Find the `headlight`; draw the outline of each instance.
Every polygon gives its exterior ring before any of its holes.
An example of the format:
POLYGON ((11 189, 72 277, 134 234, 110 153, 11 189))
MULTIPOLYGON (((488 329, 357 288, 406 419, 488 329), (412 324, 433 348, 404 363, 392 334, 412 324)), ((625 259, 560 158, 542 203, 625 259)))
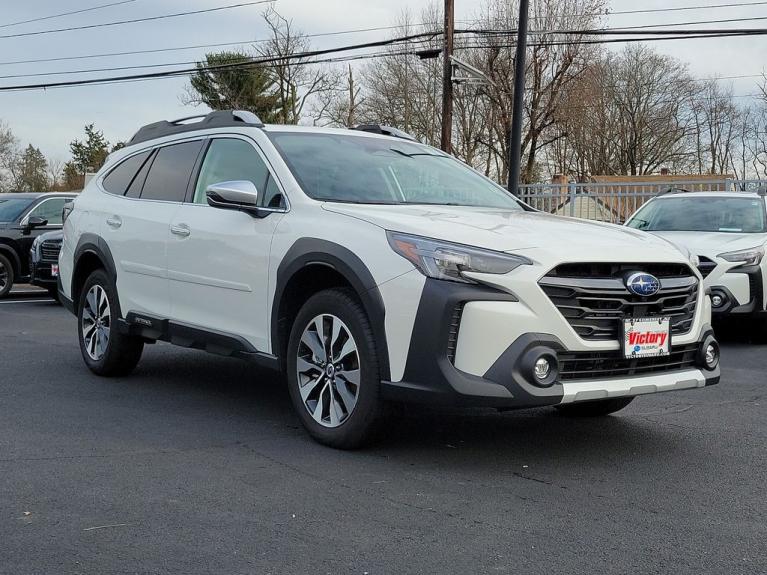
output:
POLYGON ((737 262, 741 264, 741 266, 751 266, 760 264, 765 253, 764 245, 754 248, 724 253, 718 256, 727 261, 732 262, 737 262))
POLYGON ((387 231, 388 242, 394 251, 408 260, 427 277, 467 283, 476 283, 463 276, 463 272, 473 272, 493 274, 505 274, 522 265, 531 265, 531 261, 524 257, 449 242, 396 232, 387 231))
POLYGON ((37 252, 37 250, 41 242, 41 236, 37 236, 34 240, 31 248, 33 252, 37 252))

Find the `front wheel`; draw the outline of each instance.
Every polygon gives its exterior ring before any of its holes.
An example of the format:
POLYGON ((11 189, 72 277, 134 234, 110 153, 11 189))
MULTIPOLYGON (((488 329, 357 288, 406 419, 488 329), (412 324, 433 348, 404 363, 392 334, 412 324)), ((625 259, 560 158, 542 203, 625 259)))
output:
POLYGON ((119 315, 116 291, 104 270, 96 270, 88 277, 82 290, 78 307, 78 333, 81 352, 84 362, 93 373, 103 376, 116 376, 129 374, 135 367, 140 359, 143 349, 143 340, 134 336, 130 336, 119 333, 117 326, 119 315))
POLYGON ((299 311, 292 328, 287 351, 287 376, 291 399, 302 423, 312 437, 323 444, 342 449, 356 448, 369 441, 374 435, 382 416, 383 401, 380 397, 380 371, 374 336, 367 314, 353 292, 343 289, 329 289, 312 296, 299 311))
POLYGON ((12 289, 14 281, 14 271, 10 260, 4 255, 0 254, 0 299, 4 298, 12 289))
POLYGON ((634 397, 619 397, 610 399, 580 402, 556 406, 562 415, 573 417, 596 417, 605 416, 618 411, 626 407, 633 401, 634 397))

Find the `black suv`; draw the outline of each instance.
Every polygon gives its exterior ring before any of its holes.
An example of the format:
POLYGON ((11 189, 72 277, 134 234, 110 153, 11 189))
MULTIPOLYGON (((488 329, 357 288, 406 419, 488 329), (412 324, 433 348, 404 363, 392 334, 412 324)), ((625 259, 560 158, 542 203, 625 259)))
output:
POLYGON ((30 265, 29 256, 34 240, 43 233, 61 229, 63 224, 62 214, 65 204, 72 201, 77 195, 72 193, 0 193, 0 298, 5 297, 10 291, 14 283, 30 281, 30 265))

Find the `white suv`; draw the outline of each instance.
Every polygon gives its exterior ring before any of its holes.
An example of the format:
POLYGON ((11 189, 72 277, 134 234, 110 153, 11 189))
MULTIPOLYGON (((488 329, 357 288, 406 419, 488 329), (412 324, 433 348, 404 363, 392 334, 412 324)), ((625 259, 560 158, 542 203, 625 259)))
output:
POLYGON ((505 190, 453 158, 392 129, 372 126, 346 130, 264 125, 249 112, 220 111, 195 122, 161 122, 141 128, 125 148, 114 154, 77 200, 65 224, 60 273, 62 301, 78 316, 78 335, 85 364, 99 375, 127 374, 137 365, 145 342, 164 341, 246 359, 284 371, 299 419, 315 439, 337 447, 356 447, 372 435, 388 401, 421 401, 509 407, 555 406, 572 415, 603 415, 624 408, 638 394, 708 386, 719 381, 719 350, 710 327, 710 302, 700 285, 700 276, 684 255, 665 241, 641 231, 536 213, 505 190))
POLYGON ((704 288, 710 292, 714 317, 743 317, 760 320, 757 325, 767 333, 767 260, 764 256, 767 245, 767 198, 764 192, 690 192, 683 190, 671 190, 645 203, 627 222, 626 226, 651 232, 662 237, 687 250, 699 258, 698 266, 704 280, 704 288))

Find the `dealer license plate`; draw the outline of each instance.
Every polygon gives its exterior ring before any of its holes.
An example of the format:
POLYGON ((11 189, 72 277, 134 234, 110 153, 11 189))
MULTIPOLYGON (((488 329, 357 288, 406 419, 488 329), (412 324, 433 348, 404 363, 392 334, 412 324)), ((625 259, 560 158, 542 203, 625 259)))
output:
POLYGON ((669 355, 670 349, 670 318, 664 317, 662 318, 640 318, 624 319, 624 353, 626 358, 634 358, 669 355))
POLYGON ((59 273, 59 268, 58 264, 52 264, 51 267, 51 276, 54 277, 58 277, 59 273))

